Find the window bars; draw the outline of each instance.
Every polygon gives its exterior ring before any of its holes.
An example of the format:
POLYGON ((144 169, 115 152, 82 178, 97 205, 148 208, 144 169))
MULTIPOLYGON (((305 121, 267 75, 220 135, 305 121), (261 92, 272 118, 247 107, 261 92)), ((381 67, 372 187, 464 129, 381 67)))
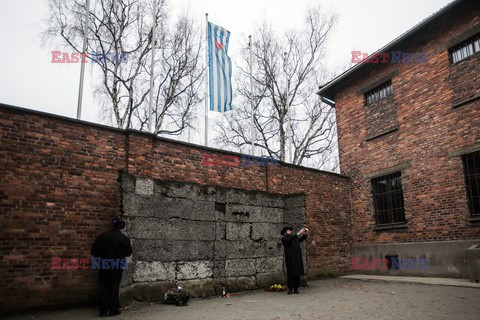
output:
POLYGON ((404 211, 404 201, 403 196, 401 172, 397 172, 384 176, 371 179, 375 211, 376 221, 377 225, 382 225, 406 222, 404 211))
POLYGON ((478 34, 456 45, 449 50, 452 64, 467 58, 475 53, 480 52, 480 34, 478 34))
POLYGON ((467 193, 469 209, 472 216, 480 216, 480 151, 479 151, 462 156, 465 172, 465 176, 467 193))
POLYGON ((365 93, 365 103, 366 105, 370 105, 376 102, 377 101, 382 99, 393 94, 393 89, 391 80, 389 80, 384 83, 372 89, 365 93))

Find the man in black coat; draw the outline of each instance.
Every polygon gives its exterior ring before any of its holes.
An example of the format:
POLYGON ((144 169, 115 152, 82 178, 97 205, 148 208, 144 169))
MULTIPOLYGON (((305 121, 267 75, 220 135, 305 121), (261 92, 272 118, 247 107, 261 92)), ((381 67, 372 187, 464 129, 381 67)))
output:
POLYGON ((286 268, 287 270, 287 278, 288 294, 292 294, 292 291, 297 294, 299 293, 298 289, 300 284, 300 276, 305 275, 300 243, 306 239, 309 232, 309 230, 305 228, 301 229, 297 234, 293 233, 293 227, 284 227, 281 232, 282 238, 281 240, 284 247, 286 268))
MULTIPOLYGON (((92 256, 96 258, 96 265, 99 270, 100 304, 100 317, 113 316, 117 315, 121 313, 119 303, 119 288, 123 271, 127 266, 126 257, 132 255, 132 249, 130 239, 123 234, 121 230, 125 228, 125 222, 120 218, 113 219, 113 229, 109 231, 105 232, 98 236, 92 246, 91 251, 92 256)), ((94 264, 92 260, 92 266, 94 264)))

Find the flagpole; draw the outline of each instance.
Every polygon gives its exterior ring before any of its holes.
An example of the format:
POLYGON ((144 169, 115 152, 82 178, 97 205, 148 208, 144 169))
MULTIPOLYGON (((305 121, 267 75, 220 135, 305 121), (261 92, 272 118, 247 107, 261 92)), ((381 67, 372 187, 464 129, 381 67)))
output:
MULTIPOLYGON (((293 158, 292 153, 293 149, 292 145, 293 135, 291 121, 291 115, 290 106, 288 106, 288 112, 289 118, 288 122, 289 128, 289 155, 290 161, 293 165, 293 158)), ((288 100, 288 96, 287 94, 287 98, 288 100)))
POLYGON ((208 50, 208 13, 205 14, 206 20, 206 24, 205 28, 206 34, 206 39, 205 44, 206 42, 205 56, 206 66, 205 97, 205 146, 208 146, 208 113, 209 109, 208 106, 208 102, 209 94, 208 96, 209 82, 209 71, 208 50))
POLYGON ((77 112, 77 119, 80 120, 81 116, 82 103, 83 95, 83 89, 84 77, 85 65, 86 61, 84 61, 86 56, 85 54, 87 42, 88 24, 89 20, 88 19, 90 0, 86 0, 85 22, 84 23, 84 35, 82 53, 81 67, 80 76, 79 91, 78 95, 77 112))
POLYGON ((148 128, 148 132, 152 132, 152 128, 153 100, 153 96, 154 74, 154 63, 156 36, 156 29, 157 25, 156 21, 157 5, 157 0, 154 0, 153 15, 153 20, 152 41, 152 45, 151 64, 150 73, 151 71, 150 84, 150 94, 149 109, 148 128))
POLYGON ((289 94, 288 77, 286 69, 287 52, 284 52, 284 68, 286 80, 286 103, 285 101, 286 106, 286 110, 288 118, 288 129, 287 138, 289 142, 289 162, 293 164, 292 147, 292 135, 293 137, 291 122, 291 115, 289 99, 289 94))
POLYGON ((251 115, 251 154, 255 156, 254 143, 255 130, 254 125, 254 111, 253 90, 253 68, 252 41, 252 37, 253 36, 249 35, 249 42, 250 58, 249 56, 250 64, 250 95, 251 115))

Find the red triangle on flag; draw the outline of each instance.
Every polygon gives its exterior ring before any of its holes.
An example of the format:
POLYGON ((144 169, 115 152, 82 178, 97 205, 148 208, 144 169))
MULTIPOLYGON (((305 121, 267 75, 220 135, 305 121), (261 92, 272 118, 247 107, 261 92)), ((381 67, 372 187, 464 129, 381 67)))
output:
POLYGON ((215 46, 216 46, 218 50, 222 50, 224 46, 224 45, 216 41, 215 42, 215 46))

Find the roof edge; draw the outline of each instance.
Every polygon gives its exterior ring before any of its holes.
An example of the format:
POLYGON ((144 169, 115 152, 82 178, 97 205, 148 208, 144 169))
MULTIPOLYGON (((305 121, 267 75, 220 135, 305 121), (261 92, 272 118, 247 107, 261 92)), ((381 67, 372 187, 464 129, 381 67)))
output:
MULTIPOLYGON (((446 5, 417 24, 373 53, 369 56, 366 60, 376 53, 389 51, 390 48, 396 46, 399 42, 403 41, 411 36, 416 32, 425 26, 429 24, 452 8, 462 2, 464 0, 454 0, 446 5)), ((331 94, 330 96, 325 94, 341 81, 348 77, 354 73, 361 68, 367 65, 372 65, 365 62, 361 62, 348 69, 325 84, 320 86, 317 92, 318 96, 323 96, 329 99, 334 101, 334 98, 331 94)))

